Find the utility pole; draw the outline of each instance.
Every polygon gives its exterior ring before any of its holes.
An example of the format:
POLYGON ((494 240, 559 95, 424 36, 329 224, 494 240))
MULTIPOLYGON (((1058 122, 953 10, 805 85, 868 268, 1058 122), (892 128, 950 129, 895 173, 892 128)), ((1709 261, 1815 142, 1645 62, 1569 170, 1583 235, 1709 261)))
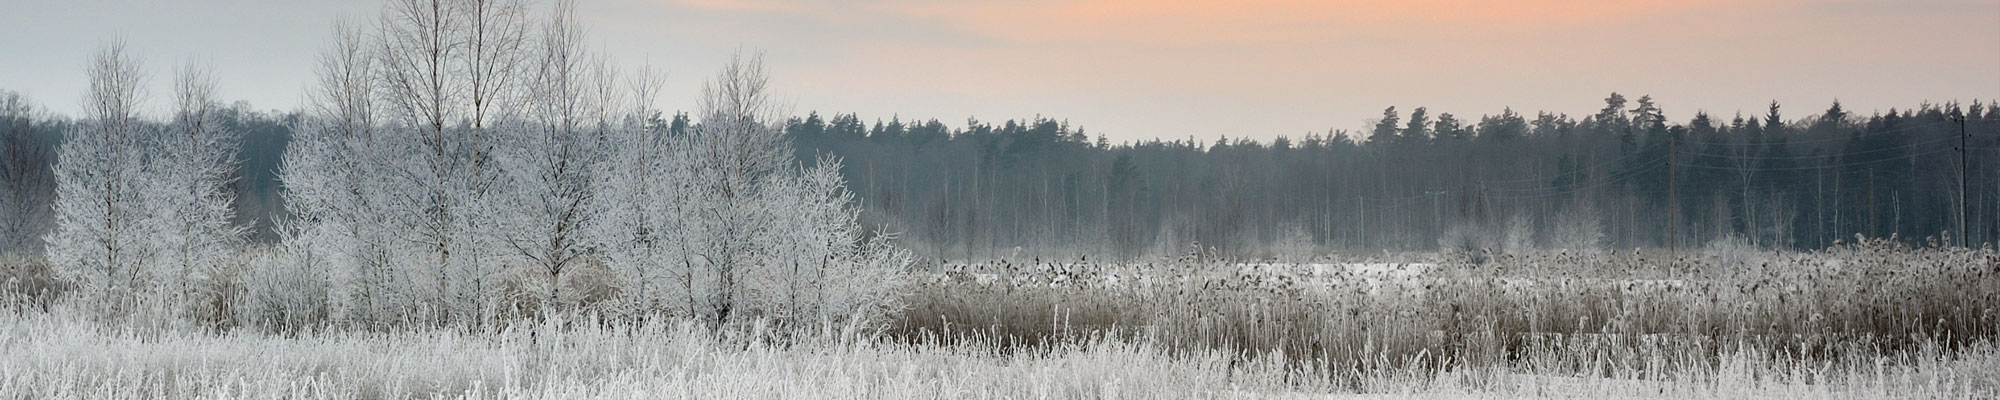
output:
POLYGON ((1360 223, 1358 231, 1364 247, 1367 245, 1367 239, 1369 236, 1367 230, 1367 207, 1366 198, 1362 196, 1356 196, 1360 207, 1360 223))
POLYGON ((1435 233, 1441 234, 1443 231, 1441 224, 1441 213, 1439 203, 1439 197, 1447 192, 1440 190, 1432 190, 1425 193, 1430 196, 1433 201, 1433 224, 1432 228, 1435 233))
POLYGON ((1966 127, 1967 121, 1963 115, 1957 117, 1961 129, 1960 162, 1960 172, 1961 182, 1959 194, 1959 217, 1957 234, 1961 247, 1969 247, 1969 235, 1967 229, 1967 206, 1969 137, 1966 127))
POLYGON ((1670 253, 1677 253, 1678 200, 1676 179, 1677 171, 1677 152, 1676 147, 1677 139, 1673 133, 1669 132, 1667 136, 1669 143, 1669 206, 1668 237, 1670 253))

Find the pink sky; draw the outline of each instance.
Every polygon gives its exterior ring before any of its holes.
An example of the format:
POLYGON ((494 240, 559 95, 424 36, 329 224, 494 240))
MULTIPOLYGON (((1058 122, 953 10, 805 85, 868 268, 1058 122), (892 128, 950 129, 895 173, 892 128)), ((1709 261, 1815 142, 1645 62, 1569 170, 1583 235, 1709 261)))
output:
MULTIPOLYGON (((614 52, 623 65, 650 63, 670 72, 664 107, 690 108, 698 83, 738 47, 766 51, 777 89, 796 111, 858 112, 865 118, 939 119, 958 126, 969 116, 989 121, 1045 115, 1069 120, 1115 140, 1227 136, 1265 138, 1331 129, 1359 129, 1391 104, 1405 110, 1420 106, 1473 118, 1507 108, 1589 114, 1609 92, 1655 96, 1672 118, 1684 120, 1700 109, 1714 114, 1757 113, 1772 99, 1784 103, 1793 118, 1818 112, 1834 99, 1863 112, 1934 102, 2000 98, 2000 0, 1833 0, 1699 1, 1544 0, 1500 1, 1088 0, 601 0, 579 4, 594 41, 614 52)), ((57 111, 73 110, 83 88, 80 65, 94 44, 121 31, 161 74, 188 56, 209 59, 224 79, 225 97, 249 99, 260 108, 293 108, 334 15, 369 15, 375 4, 206 0, 162 5, 133 0, 32 2, 1 21, 0 88, 25 92, 57 111)))

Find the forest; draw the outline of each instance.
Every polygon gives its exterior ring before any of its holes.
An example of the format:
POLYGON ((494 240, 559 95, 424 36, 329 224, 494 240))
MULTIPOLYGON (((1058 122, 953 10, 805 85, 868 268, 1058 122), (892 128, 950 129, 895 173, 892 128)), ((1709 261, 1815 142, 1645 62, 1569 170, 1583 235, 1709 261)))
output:
MULTIPOLYGON (((1341 251, 1493 250, 1536 248, 1695 248, 1723 239, 1774 249, 1820 249, 1859 235, 1922 244, 1936 239, 1976 247, 2000 241, 2000 105, 1986 102, 1926 104, 1863 115, 1834 104, 1820 112, 1792 118, 1775 103, 1759 115, 1714 116, 1698 111, 1687 121, 1671 120, 1649 96, 1633 100, 1613 92, 1601 111, 1579 118, 1545 110, 1531 119, 1510 109, 1473 119, 1417 108, 1404 115, 1391 106, 1369 130, 1336 129, 1265 141, 1243 139, 1151 139, 1115 143, 1062 119, 1039 117, 995 123, 971 119, 956 127, 938 121, 864 120, 855 114, 789 116, 782 129, 794 145, 794 161, 809 164, 826 155, 845 160, 840 172, 863 206, 866 229, 895 233, 920 256, 939 261, 988 259, 1024 250, 1032 254, 1113 257, 1176 254, 1193 245, 1244 257, 1272 256, 1272 246, 1295 242, 1341 251)), ((19 94, 2 93, 5 125, 9 250, 35 252, 34 239, 47 230, 54 148, 75 120, 42 112, 19 94)), ((236 222, 249 227, 254 240, 276 241, 275 223, 287 216, 276 171, 303 113, 256 110, 242 102, 215 110, 216 123, 243 136, 231 177, 236 222)), ((650 117, 668 133, 683 133, 698 126, 684 111, 650 117)))
POLYGON ((1599 112, 1579 118, 1547 111, 1528 117, 1509 109, 1472 119, 1416 108, 1404 116, 1391 106, 1369 131, 1337 129, 1262 142, 1244 139, 1152 139, 1115 144, 1059 119, 1039 118, 994 124, 971 120, 956 129, 935 121, 864 121, 851 114, 794 118, 787 124, 802 160, 818 153, 846 158, 845 173, 875 222, 907 235, 933 259, 980 259, 1018 247, 1062 254, 1124 255, 1176 254, 1194 243, 1236 256, 1259 257, 1286 240, 1350 251, 1563 248, 1577 249, 1697 247, 1724 238, 1774 249, 1820 249, 1859 235, 1918 244, 1948 236, 1977 248, 2000 237, 2000 104, 1924 104, 1867 115, 1847 111, 1837 102, 1818 114, 1789 118, 1775 102, 1761 115, 1712 116, 1698 111, 1685 122, 1672 121, 1649 96, 1632 101, 1614 92, 1599 112))

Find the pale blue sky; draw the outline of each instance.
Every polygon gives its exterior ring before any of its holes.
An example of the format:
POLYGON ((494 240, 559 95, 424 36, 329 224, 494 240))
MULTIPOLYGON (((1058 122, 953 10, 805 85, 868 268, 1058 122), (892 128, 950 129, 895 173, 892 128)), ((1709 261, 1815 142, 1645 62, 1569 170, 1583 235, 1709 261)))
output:
MULTIPOLYGON (((1468 117, 1512 108, 1591 114, 1609 91, 1654 95, 1673 119, 1688 119, 1697 109, 1723 115, 1759 112, 1771 99, 1783 102, 1793 118, 1815 113, 1835 98, 1862 112, 1934 102, 2000 98, 2000 0, 1768 0, 1764 1, 1530 0, 1507 2, 1416 0, 1387 4, 1350 0, 1003 0, 957 1, 858 0, 607 0, 579 2, 579 11, 594 40, 629 67, 649 62, 670 74, 660 106, 681 110, 692 106, 696 87, 737 47, 765 50, 778 92, 798 111, 857 112, 866 118, 939 119, 956 126, 970 116, 990 121, 1041 115, 1063 118, 1115 139, 1298 136, 1308 131, 1362 128, 1386 106, 1423 107, 1468 117)), ((260 109, 294 109, 335 17, 373 18, 377 1, 121 0, 0 0, 0 89, 23 92, 55 112, 74 112, 85 87, 82 65, 95 46, 121 34, 153 71, 154 113, 163 112, 167 76, 189 58, 207 60, 221 77, 224 98, 247 100, 260 109)))

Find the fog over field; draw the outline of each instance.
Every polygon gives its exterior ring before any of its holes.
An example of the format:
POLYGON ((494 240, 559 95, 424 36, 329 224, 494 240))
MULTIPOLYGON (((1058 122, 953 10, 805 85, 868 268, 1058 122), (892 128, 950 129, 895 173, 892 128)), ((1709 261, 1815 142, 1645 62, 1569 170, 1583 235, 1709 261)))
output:
POLYGON ((364 6, 279 6, 257 25, 312 16, 310 41, 261 55, 301 71, 252 67, 244 43, 283 42, 298 32, 215 43, 225 53, 183 57, 149 50, 169 13, 40 4, 0 6, 102 32, 41 42, 0 41, 25 56, 0 63, 0 196, 0 398, 1440 398, 1994 398, 2000 386, 2000 75, 1995 42, 1962 40, 1991 32, 1918 20, 2000 26, 2000 3, 1780 1, 1741 8, 1744 15, 1781 16, 1749 30, 1739 16, 1671 24, 1718 9, 1709 3, 1532 4, 1046 1, 947 4, 700 1, 654 3, 499 0, 393 0, 364 6), (1351 61, 1380 66, 1301 73, 1276 54, 1374 48, 1325 45, 1324 35, 1397 35, 1428 28, 1410 44, 1490 30, 1510 53, 1351 61), (1597 65, 1638 55, 1666 79, 1578 73, 1490 108, 1495 90, 1450 78, 1398 92, 1351 73, 1392 67, 1377 80, 1419 82, 1409 74, 1496 74, 1499 81, 1548 79, 1522 66, 1597 65), (1348 88, 1340 97, 1400 104, 1324 111, 1372 116, 1323 130, 1286 132, 1309 102, 1264 80, 1348 88), (1765 55, 1717 65, 1689 47, 1741 50, 1716 38, 1761 39, 1796 60, 1846 59, 1870 67, 1799 67, 1765 55), (1549 35, 1614 27, 1645 34, 1636 47, 1594 53, 1549 35), (1109 43, 1129 48, 1027 69, 1015 63, 1023 46, 1065 54, 1109 43), (1837 48, 1801 39, 1836 26, 1884 33, 1837 48), (266 98, 285 77, 301 77, 295 103, 268 110, 238 98, 266 98), (1021 84, 1060 95, 1026 97, 1050 112, 979 119, 978 112, 1019 110, 1021 84), (1219 54, 1270 64, 1253 80, 1205 63, 1219 54), (909 81, 834 92, 888 70, 909 81), (902 56, 829 64, 826 54, 877 55, 883 48, 902 56), (713 20, 669 29, 633 21, 693 17, 713 20), (1173 112, 1135 99, 1210 107, 1213 112, 1173 112), (982 91, 940 81, 981 80, 1011 89, 982 91), (1246 107, 1287 115, 1271 121, 1242 120, 1246 107), (1439 109, 1406 103, 1409 93, 1432 93, 1439 109), (925 115, 948 108, 974 117, 945 121, 925 115), (1739 79, 1787 74, 1796 79, 1747 85, 1739 79), (56 75, 43 59, 75 52, 56 75), (960 61, 910 65, 911 53, 960 61), (1213 86, 1242 88, 1214 106, 1213 86), (1902 41, 1911 29, 1952 38, 1902 41), (1162 77, 1161 90, 1118 83, 1162 77), (1538 110, 1503 104, 1575 105, 1586 108, 1538 110), (702 52, 660 59, 659 48, 702 52), (1874 25, 1836 24, 1867 13, 1874 25), (1801 94, 1842 94, 1791 104, 1801 94))

